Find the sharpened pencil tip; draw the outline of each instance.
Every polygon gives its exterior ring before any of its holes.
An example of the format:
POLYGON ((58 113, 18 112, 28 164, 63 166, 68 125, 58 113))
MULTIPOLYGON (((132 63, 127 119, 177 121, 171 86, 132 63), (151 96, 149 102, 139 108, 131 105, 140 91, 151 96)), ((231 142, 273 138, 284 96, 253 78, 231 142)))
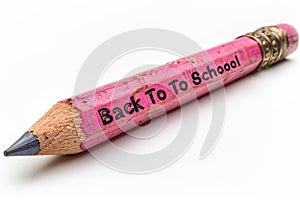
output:
POLYGON ((29 132, 27 132, 10 147, 5 151, 4 150, 4 155, 7 156, 16 156, 29 155, 33 155, 37 154, 40 150, 40 144, 36 136, 29 132))

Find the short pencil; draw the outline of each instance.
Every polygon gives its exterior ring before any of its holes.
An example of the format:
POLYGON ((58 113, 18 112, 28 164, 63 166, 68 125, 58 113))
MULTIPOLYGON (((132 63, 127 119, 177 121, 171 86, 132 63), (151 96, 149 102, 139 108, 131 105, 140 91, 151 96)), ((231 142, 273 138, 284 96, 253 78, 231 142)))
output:
POLYGON ((52 155, 75 154, 83 151, 148 121, 152 118, 160 115, 209 92, 255 71, 261 71, 282 60, 296 50, 298 43, 298 33, 291 25, 285 24, 280 25, 263 27, 253 32, 244 35, 232 41, 210 49, 177 60, 158 67, 109 84, 70 98, 58 102, 31 127, 27 130, 23 136, 4 152, 4 156, 37 155, 52 155))

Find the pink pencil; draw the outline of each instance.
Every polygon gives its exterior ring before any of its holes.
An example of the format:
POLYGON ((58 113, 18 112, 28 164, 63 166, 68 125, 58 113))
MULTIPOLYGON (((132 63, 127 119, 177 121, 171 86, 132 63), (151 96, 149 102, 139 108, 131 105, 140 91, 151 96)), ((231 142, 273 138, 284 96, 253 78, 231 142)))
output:
POLYGON ((7 156, 24 155, 76 154, 83 151, 139 125, 153 118, 205 94, 212 90, 229 83, 254 71, 260 71, 281 60, 295 51, 298 43, 298 34, 292 26, 285 24, 280 24, 275 26, 264 27, 225 44, 210 49, 166 64, 151 70, 143 72, 71 98, 58 102, 41 118, 16 142, 3 153, 7 156))

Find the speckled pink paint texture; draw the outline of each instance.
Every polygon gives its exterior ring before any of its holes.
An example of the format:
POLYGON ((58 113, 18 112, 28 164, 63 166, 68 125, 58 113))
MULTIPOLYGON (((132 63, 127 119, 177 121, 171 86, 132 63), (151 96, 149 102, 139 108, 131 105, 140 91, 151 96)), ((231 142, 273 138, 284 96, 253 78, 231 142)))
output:
MULTIPOLYGON (((256 41, 247 37, 241 37, 233 41, 187 57, 179 59, 156 68, 112 83, 82 94, 72 98, 73 106, 79 113, 82 120, 78 126, 84 133, 86 137, 82 139, 81 149, 87 149, 95 145, 107 140, 149 120, 154 117, 158 116, 207 93, 212 90, 229 83, 246 75, 254 71, 258 66, 262 59, 262 53, 260 47, 256 41), (236 65, 229 70, 211 77, 207 73, 203 78, 203 72, 207 72, 207 66, 217 71, 219 66, 224 66, 226 63, 236 65), (131 114, 126 114, 124 110, 124 105, 131 102, 130 97, 135 100, 139 100, 138 104, 142 105, 143 109, 139 109, 131 114), (99 112, 103 108, 108 109, 113 119, 109 124, 104 124, 99 112), (178 90, 177 95, 170 83, 174 80, 179 80, 176 83, 177 87, 182 80, 188 84, 186 90, 178 90), (113 113, 114 108, 120 108, 123 113, 123 117, 116 119, 113 113), (200 84, 195 84, 195 79, 191 76, 196 71, 202 79, 200 84), (157 96, 157 91, 162 90, 166 92, 166 99, 160 100, 157 96), (144 93, 154 88, 153 94, 155 103, 152 102, 149 96, 144 93), (204 80, 207 76, 211 79, 204 80)), ((298 36, 294 29, 284 24, 279 26, 287 31, 288 35, 291 42, 298 36)), ((295 45, 292 42, 289 51, 290 54, 296 49, 295 45)), ((129 105, 126 110, 134 111, 134 105, 129 105)))

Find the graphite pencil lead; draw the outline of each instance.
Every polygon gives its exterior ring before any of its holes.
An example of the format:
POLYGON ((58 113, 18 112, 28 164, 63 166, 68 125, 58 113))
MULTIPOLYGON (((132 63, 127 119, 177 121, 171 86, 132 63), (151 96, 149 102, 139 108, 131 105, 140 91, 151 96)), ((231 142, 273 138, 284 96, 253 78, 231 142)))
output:
POLYGON ((4 150, 4 155, 7 156, 13 156, 32 155, 36 155, 40 150, 40 143, 36 136, 29 132, 26 132, 22 137, 17 140, 14 144, 5 151, 4 150))

